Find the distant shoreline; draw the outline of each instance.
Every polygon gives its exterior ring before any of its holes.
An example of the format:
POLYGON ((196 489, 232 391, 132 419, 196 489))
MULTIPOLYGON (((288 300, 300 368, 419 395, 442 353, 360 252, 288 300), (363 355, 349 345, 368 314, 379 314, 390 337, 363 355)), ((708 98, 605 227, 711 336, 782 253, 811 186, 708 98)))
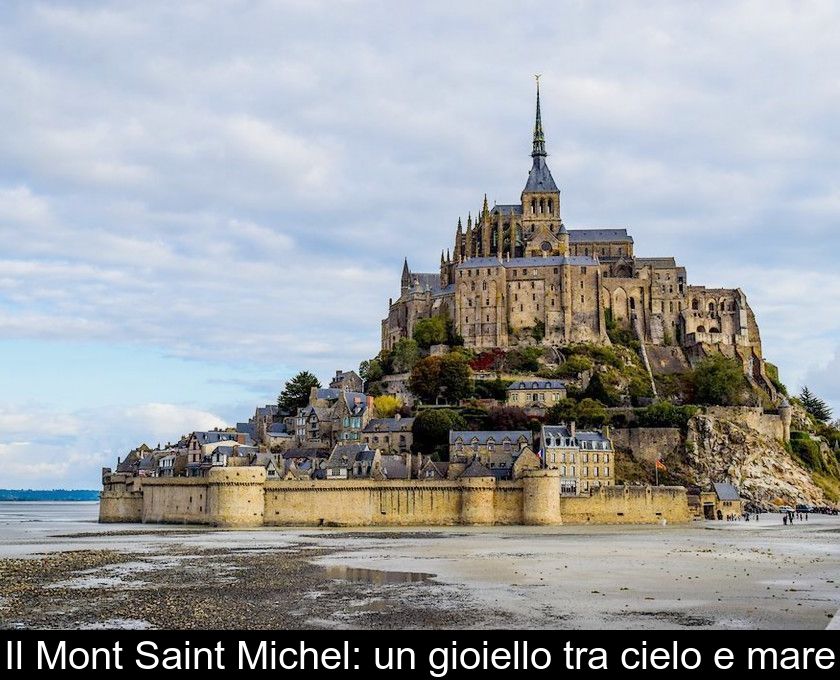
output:
POLYGON ((80 490, 73 490, 57 489, 47 490, 25 489, 0 489, 0 502, 38 502, 51 501, 78 502, 95 501, 99 500, 99 491, 86 489, 80 490))

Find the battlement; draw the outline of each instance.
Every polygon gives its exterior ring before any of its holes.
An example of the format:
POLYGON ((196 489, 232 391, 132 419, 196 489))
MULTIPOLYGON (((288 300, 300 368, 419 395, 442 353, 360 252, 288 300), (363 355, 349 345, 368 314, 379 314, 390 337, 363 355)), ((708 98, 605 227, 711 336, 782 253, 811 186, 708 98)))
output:
POLYGON ((100 502, 100 522, 175 523, 241 527, 274 526, 349 526, 538 525, 591 523, 600 524, 637 524, 666 522, 686 522, 690 520, 687 495, 684 487, 603 487, 589 496, 567 497, 560 495, 560 478, 557 470, 532 470, 516 481, 497 481, 491 477, 456 480, 401 480, 267 481, 262 467, 214 468, 205 478, 165 478, 141 479, 117 475, 106 476, 100 502))

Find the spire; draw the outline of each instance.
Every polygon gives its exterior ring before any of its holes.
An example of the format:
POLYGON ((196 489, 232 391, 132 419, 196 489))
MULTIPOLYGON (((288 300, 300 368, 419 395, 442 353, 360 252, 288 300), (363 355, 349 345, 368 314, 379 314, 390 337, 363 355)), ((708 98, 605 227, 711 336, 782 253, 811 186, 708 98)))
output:
POLYGON ((401 289, 404 293, 411 285, 411 275, 410 270, 407 263, 407 258, 405 258, 401 278, 401 289))
POLYGON ((446 259, 447 263, 451 262, 450 250, 447 247, 446 254, 446 259))
POLYGON ((461 218, 459 216, 458 220, 457 229, 457 233, 461 234, 463 231, 461 218))
POLYGON ((445 262, 444 256, 444 252, 442 249, 441 254, 440 262, 442 266, 445 262))
POLYGON ((485 192, 484 197, 482 212, 482 221, 486 220, 489 213, 487 194, 485 192))
POLYGON ((533 141, 532 157, 540 156, 545 157, 547 154, 545 148, 545 139, 542 127, 541 120, 540 95, 539 88, 539 81, 540 75, 535 75, 537 92, 536 103, 536 114, 533 141))

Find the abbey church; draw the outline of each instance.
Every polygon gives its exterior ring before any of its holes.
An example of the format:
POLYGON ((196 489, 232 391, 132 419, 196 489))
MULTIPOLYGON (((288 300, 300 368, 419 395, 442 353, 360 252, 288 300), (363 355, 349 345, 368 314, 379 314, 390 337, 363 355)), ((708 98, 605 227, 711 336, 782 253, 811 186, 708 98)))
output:
POLYGON ((486 199, 475 219, 458 220, 452 249, 441 253, 439 273, 413 272, 405 261, 398 298, 390 301, 388 316, 382 323, 382 349, 391 349, 402 337, 411 337, 417 320, 437 315, 449 315, 467 347, 479 350, 537 343, 550 347, 579 342, 610 344, 606 329, 608 319, 634 332, 646 353, 665 362, 670 358, 693 362, 714 351, 739 360, 749 380, 775 400, 775 390, 766 375, 757 323, 742 290, 689 285, 685 270, 671 257, 636 257, 633 239, 624 228, 582 229, 566 228, 561 215, 560 192, 548 167, 538 85, 531 168, 518 203, 489 205, 486 199))

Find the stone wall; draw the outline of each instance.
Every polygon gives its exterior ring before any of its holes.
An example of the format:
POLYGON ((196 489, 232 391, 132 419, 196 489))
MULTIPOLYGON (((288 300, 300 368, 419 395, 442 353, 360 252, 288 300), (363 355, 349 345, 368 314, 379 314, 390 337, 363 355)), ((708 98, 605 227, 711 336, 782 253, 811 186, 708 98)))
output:
POLYGON ((214 468, 206 478, 159 478, 137 481, 115 474, 105 482, 100 507, 100 522, 190 523, 217 526, 358 526, 522 524, 632 523, 683 522, 689 519, 687 496, 683 487, 606 487, 586 497, 561 498, 559 473, 555 470, 534 470, 518 481, 497 481, 491 477, 459 480, 391 480, 379 482, 360 480, 306 481, 266 480, 263 468, 214 468))
POLYGON ((780 441, 785 441, 785 430, 783 421, 779 415, 765 413, 761 407, 727 407, 709 406, 704 409, 705 414, 717 419, 734 420, 768 438, 780 441))
POLYGON ((663 522, 674 523, 687 522, 691 520, 685 487, 667 487, 615 486, 601 488, 590 497, 560 497, 560 511, 564 524, 646 524, 663 522))
POLYGON ((664 459, 670 456, 679 454, 682 444, 682 440, 679 428, 614 428, 612 432, 613 445, 618 448, 625 449, 630 449, 637 460, 653 464, 660 457, 664 459))

